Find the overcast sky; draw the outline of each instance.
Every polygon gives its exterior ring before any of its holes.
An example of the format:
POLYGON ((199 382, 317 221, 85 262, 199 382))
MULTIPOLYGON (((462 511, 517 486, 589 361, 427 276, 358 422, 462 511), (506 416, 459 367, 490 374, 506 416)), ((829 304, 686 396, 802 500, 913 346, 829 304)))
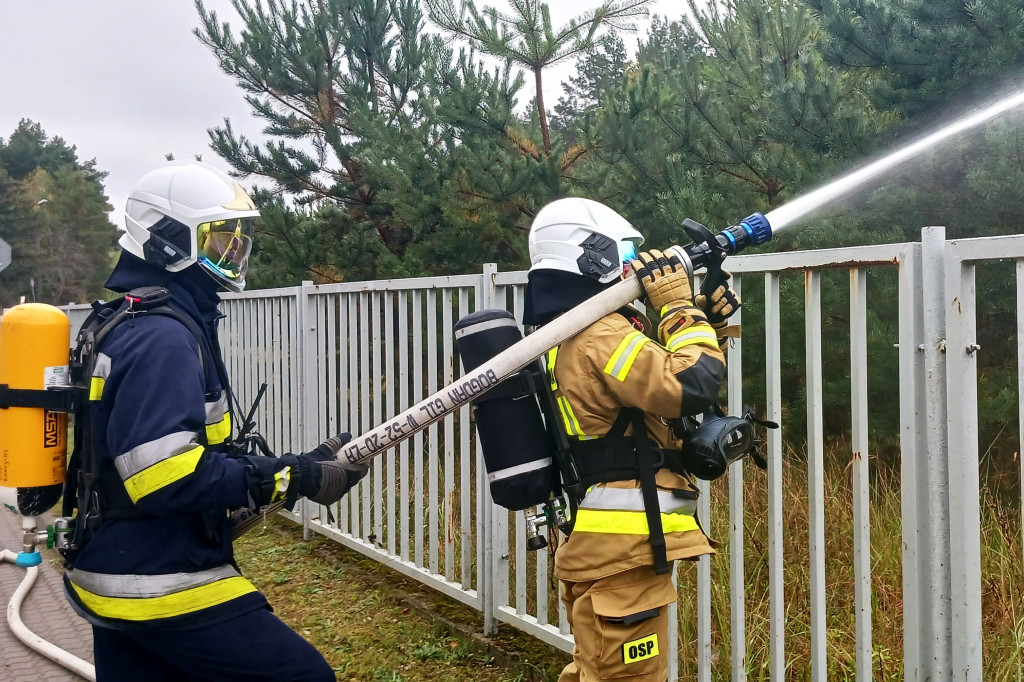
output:
MULTIPOLYGON (((105 185, 114 211, 111 217, 120 228, 126 196, 137 177, 165 162, 164 154, 173 153, 178 160, 191 159, 195 153, 226 170, 226 166, 210 148, 206 130, 230 118, 236 131, 259 138, 260 124, 251 117, 241 91, 221 72, 210 52, 190 32, 199 23, 191 0, 95 0, 80 2, 61 0, 0 0, 0 137, 7 139, 22 118, 34 119, 50 136, 60 136, 77 147, 80 160, 96 158, 99 169, 110 172, 105 185)), ((562 0, 550 3, 554 23, 597 5, 599 0, 562 0)), ((571 63, 549 72, 545 89, 546 100, 552 107, 560 94, 560 83, 572 71, 571 63)), ((652 12, 674 18, 682 15, 683 0, 656 0, 652 12)), ((234 24, 237 17, 227 0, 207 0, 206 6, 234 24)), ((477 5, 507 6, 506 0, 480 0, 477 5)), ((631 46, 636 38, 626 37, 631 46)), ((532 95, 525 91, 523 101, 532 95)))

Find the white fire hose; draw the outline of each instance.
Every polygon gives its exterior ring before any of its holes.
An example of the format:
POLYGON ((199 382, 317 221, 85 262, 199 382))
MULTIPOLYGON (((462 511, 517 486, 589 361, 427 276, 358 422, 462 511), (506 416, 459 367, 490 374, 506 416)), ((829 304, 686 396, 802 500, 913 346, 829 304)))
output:
MULTIPOLYGON (((351 462, 368 460, 397 445, 470 401, 510 376, 552 348, 571 338, 602 318, 639 298, 644 293, 638 278, 631 276, 601 292, 561 315, 461 378, 363 435, 356 437, 336 453, 339 460, 343 456, 351 462)), ((275 513, 284 507, 285 502, 276 502, 261 512, 234 526, 231 536, 238 537, 269 515, 275 513)), ((683 263, 690 267, 690 260, 680 247, 671 247, 670 252, 684 255, 683 263)))
MULTIPOLYGON (((13 634, 28 647, 86 679, 95 682, 96 678, 95 666, 43 639, 34 633, 24 624, 20 614, 21 607, 26 597, 36 582, 39 571, 39 566, 26 567, 26 574, 9 602, 7 609, 7 620, 13 634)), ((17 562, 17 553, 9 550, 0 550, 0 561, 17 562)))

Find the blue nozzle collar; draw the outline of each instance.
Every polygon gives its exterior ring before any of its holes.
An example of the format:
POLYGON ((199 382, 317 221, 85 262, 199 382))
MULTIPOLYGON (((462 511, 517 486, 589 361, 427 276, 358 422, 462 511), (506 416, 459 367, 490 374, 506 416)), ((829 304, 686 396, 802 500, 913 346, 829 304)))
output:
POLYGON ((742 220, 741 225, 750 237, 752 246, 760 245, 770 241, 773 235, 772 229, 768 221, 764 215, 760 213, 753 213, 742 220))

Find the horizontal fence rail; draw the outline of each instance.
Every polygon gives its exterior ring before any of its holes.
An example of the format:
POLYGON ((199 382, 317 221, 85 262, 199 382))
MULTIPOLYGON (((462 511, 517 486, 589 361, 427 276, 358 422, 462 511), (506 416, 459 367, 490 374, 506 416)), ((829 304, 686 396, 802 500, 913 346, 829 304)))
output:
MULTIPOLYGON (((756 404, 766 420, 801 425, 766 432, 766 473, 741 460, 730 465, 725 481, 700 484, 700 523, 720 543, 719 556, 676 565, 679 602, 671 606, 670 679, 874 679, 894 653, 904 679, 989 679, 982 663, 1003 674, 1013 663, 984 659, 983 582, 990 579, 983 558, 979 433, 977 268, 1011 258, 1017 396, 1024 388, 1024 236, 946 241, 943 228, 925 228, 921 242, 730 257, 733 288, 744 296, 743 334, 729 343, 726 399, 730 415, 756 404), (873 529, 879 481, 872 435, 880 423, 892 423, 899 449, 893 484, 899 528, 873 529), (899 559, 898 614, 872 596, 878 583, 876 554, 894 545, 899 559), (898 415, 881 414, 867 368, 891 367, 889 392, 899 406, 898 415), (902 652, 878 650, 878 623, 893 617, 902 624, 902 652), (880 305, 898 310, 893 328, 880 326, 880 305), (802 346, 803 363, 783 367, 783 359, 802 346), (839 441, 825 435, 838 429, 849 435, 839 441), (799 394, 792 394, 793 376, 801 377, 799 394), (833 603, 844 611, 838 623, 833 603)), ((462 371, 454 350, 453 325, 461 316, 485 308, 503 308, 523 319, 526 272, 500 273, 489 263, 476 275, 302 286, 224 295, 221 340, 234 391, 236 420, 248 412, 263 381, 268 392, 254 414, 274 452, 300 452, 341 431, 363 433, 457 379, 462 371)), ((553 548, 528 553, 525 517, 492 504, 470 408, 466 406, 374 460, 370 475, 331 508, 305 503, 288 517, 302 524, 307 538, 320 533, 482 612, 484 631, 491 634, 502 621, 568 653, 573 645, 554 570, 553 548)), ((69 304, 73 338, 90 307, 69 304)), ((1019 451, 1024 450, 1024 401, 1017 401, 1019 451)), ((1024 510, 1013 546, 1024 543, 1024 510)))

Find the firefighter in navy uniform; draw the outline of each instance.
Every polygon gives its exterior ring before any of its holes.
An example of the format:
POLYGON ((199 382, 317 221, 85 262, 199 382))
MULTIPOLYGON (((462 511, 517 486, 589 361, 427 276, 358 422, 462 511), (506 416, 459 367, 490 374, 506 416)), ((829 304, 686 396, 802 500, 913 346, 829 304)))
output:
POLYGON ((302 495, 326 505, 337 500, 366 473, 366 466, 336 463, 332 454, 349 435, 335 436, 310 453, 273 458, 232 453, 227 446, 232 434, 230 394, 217 336, 219 290, 242 290, 257 210, 240 185, 206 163, 163 167, 142 177, 128 199, 121 257, 106 285, 116 292, 138 292, 143 287, 163 287, 169 295, 166 305, 181 317, 139 313, 113 328, 95 351, 89 398, 92 467, 96 474, 80 499, 75 552, 67 556, 66 592, 74 608, 93 625, 95 661, 98 681, 229 680, 335 680, 331 667, 313 647, 274 616, 266 598, 240 574, 233 558, 228 512, 259 508, 273 500, 302 495))
POLYGON ((577 511, 572 532, 555 554, 556 573, 561 581, 561 594, 576 641, 572 662, 561 672, 560 682, 624 679, 665 682, 668 668, 668 605, 677 598, 671 579, 671 561, 714 553, 695 516, 697 493, 681 459, 681 441, 673 427, 681 417, 700 414, 715 400, 724 377, 725 320, 740 304, 727 285, 695 304, 688 275, 679 260, 656 251, 635 255, 644 238, 628 221, 601 203, 572 197, 550 203, 536 215, 529 237, 531 262, 524 324, 540 326, 619 280, 632 267, 643 282, 649 309, 658 313, 661 321, 656 329, 636 310, 628 307, 605 317, 547 354, 548 375, 580 479, 604 481, 589 485, 577 511))

